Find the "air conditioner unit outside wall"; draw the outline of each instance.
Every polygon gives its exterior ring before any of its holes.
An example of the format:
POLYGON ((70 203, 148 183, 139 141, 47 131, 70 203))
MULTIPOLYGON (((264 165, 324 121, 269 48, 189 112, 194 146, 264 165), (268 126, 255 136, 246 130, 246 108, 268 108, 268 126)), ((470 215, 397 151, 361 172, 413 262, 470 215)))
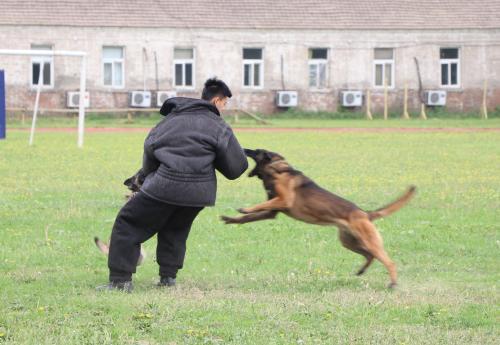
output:
POLYGON ((276 101, 278 107, 296 107, 298 103, 298 95, 297 91, 278 91, 277 93, 277 97, 276 101))
POLYGON ((149 91, 131 91, 130 94, 130 106, 132 107, 147 108, 151 107, 151 92, 149 91))
POLYGON ((156 94, 156 100, 157 106, 161 107, 166 100, 177 96, 177 92, 175 91, 157 91, 156 94))
POLYGON ((446 105, 446 98, 447 94, 446 91, 440 90, 430 90, 425 92, 424 93, 424 101, 426 105, 433 106, 442 106, 446 105))
MULTIPOLYGON (((68 92, 67 93, 67 107, 70 108, 78 108, 79 106, 79 98, 80 92, 74 91, 70 91, 68 92)), ((84 95, 84 107, 87 108, 90 106, 90 99, 89 92, 85 92, 84 95)))
POLYGON ((363 95, 362 91, 342 91, 341 94, 341 105, 344 107, 357 107, 362 106, 363 102, 363 95))

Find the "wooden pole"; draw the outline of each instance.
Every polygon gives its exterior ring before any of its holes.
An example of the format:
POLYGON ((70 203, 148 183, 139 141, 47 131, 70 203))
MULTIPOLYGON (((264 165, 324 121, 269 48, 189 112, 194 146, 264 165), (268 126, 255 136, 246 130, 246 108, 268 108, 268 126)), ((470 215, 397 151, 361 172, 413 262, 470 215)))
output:
POLYGON ((370 120, 374 120, 373 119, 371 111, 371 93, 369 89, 367 89, 366 94, 366 119, 370 120))
POLYGON ((83 146, 84 134, 85 112, 85 100, 86 78, 86 56, 82 56, 81 62, 80 85, 79 96, 78 119, 78 133, 77 146, 82 149, 83 146))
POLYGON ((483 98, 481 110, 481 117, 484 119, 488 119, 487 100, 487 90, 488 82, 485 78, 484 82, 483 93, 483 98))
POLYGON ((133 123, 132 114, 132 112, 130 111, 128 112, 127 113, 127 123, 133 123))
POLYGON ((384 120, 387 120, 388 118, 388 90, 387 81, 387 77, 385 77, 384 80, 384 120))
POLYGON ((418 92, 421 103, 420 119, 426 120, 427 118, 427 116, 425 112, 425 106, 422 84, 421 76, 419 66, 418 60, 415 56, 414 59, 416 66, 418 79, 419 85, 419 90, 418 92))
POLYGON ((425 105, 422 101, 421 106, 420 119, 427 120, 427 117, 425 109, 425 105))
POLYGON ((410 119, 410 116, 408 112, 408 87, 407 82, 405 82, 404 89, 404 107, 402 117, 404 119, 410 119))

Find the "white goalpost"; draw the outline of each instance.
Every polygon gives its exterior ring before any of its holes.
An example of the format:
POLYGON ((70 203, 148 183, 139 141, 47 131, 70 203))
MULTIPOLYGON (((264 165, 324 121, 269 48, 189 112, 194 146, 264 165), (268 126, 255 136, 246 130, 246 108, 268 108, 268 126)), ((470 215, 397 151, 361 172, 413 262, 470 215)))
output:
MULTIPOLYGON (((81 57, 81 63, 79 93, 78 130, 78 135, 77 144, 79 148, 84 147, 83 146, 85 111, 85 103, 86 75, 86 59, 87 53, 79 51, 49 50, 22 50, 0 49, 0 55, 34 56, 64 56, 81 57)), ((44 64, 42 63, 39 71, 35 102, 33 113, 32 124, 30 134, 29 145, 33 145, 34 135, 39 105, 39 99, 43 81, 43 74, 44 64)))

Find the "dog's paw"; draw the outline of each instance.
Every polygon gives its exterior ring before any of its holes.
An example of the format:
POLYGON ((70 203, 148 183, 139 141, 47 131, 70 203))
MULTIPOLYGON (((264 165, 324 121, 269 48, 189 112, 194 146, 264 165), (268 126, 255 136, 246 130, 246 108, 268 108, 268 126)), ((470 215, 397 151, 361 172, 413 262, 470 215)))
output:
POLYGON ((236 218, 225 216, 221 216, 220 219, 226 224, 237 224, 238 222, 236 218))
POLYGON ((355 273, 357 274, 355 275, 359 276, 363 275, 365 272, 365 270, 363 269, 361 269, 355 273))
POLYGON ((392 283, 388 284, 387 288, 390 290, 394 290, 396 288, 397 284, 397 283, 390 282, 392 283))
POLYGON ((247 214, 251 213, 248 209, 244 208, 241 208, 237 209, 238 212, 243 214, 247 214))

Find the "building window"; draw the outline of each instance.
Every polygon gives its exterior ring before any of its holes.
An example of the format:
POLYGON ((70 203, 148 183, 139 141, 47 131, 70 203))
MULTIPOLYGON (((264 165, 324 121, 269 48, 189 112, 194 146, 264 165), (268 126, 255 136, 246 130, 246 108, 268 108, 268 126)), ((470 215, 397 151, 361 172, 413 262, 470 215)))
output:
POLYGON ((327 68, 328 50, 325 48, 313 48, 309 50, 308 62, 309 68, 309 87, 314 88, 326 88, 327 72, 327 68))
POLYGON ((189 49, 181 48, 174 48, 174 83, 176 87, 190 88, 194 87, 194 77, 193 73, 194 69, 194 49, 190 48, 189 49))
POLYGON ((460 83, 460 71, 459 48, 441 48, 440 51, 441 80, 441 86, 446 87, 459 87, 460 83))
POLYGON ((110 86, 116 88, 124 88, 124 47, 104 46, 103 49, 103 82, 105 86, 110 86))
MULTIPOLYGON (((53 56, 33 56, 31 59, 31 87, 37 87, 38 85, 40 72, 43 65, 42 87, 46 88, 51 88, 54 86, 53 81, 53 56)), ((48 45, 36 45, 35 44, 31 45, 31 50, 52 50, 52 46, 48 45)))
POLYGON ((262 48, 243 48, 243 86, 253 88, 262 88, 263 84, 263 71, 262 48))
POLYGON ((394 87, 394 50, 391 48, 376 48, 374 51, 374 87, 384 87, 384 82, 387 81, 387 87, 392 88, 394 87))

